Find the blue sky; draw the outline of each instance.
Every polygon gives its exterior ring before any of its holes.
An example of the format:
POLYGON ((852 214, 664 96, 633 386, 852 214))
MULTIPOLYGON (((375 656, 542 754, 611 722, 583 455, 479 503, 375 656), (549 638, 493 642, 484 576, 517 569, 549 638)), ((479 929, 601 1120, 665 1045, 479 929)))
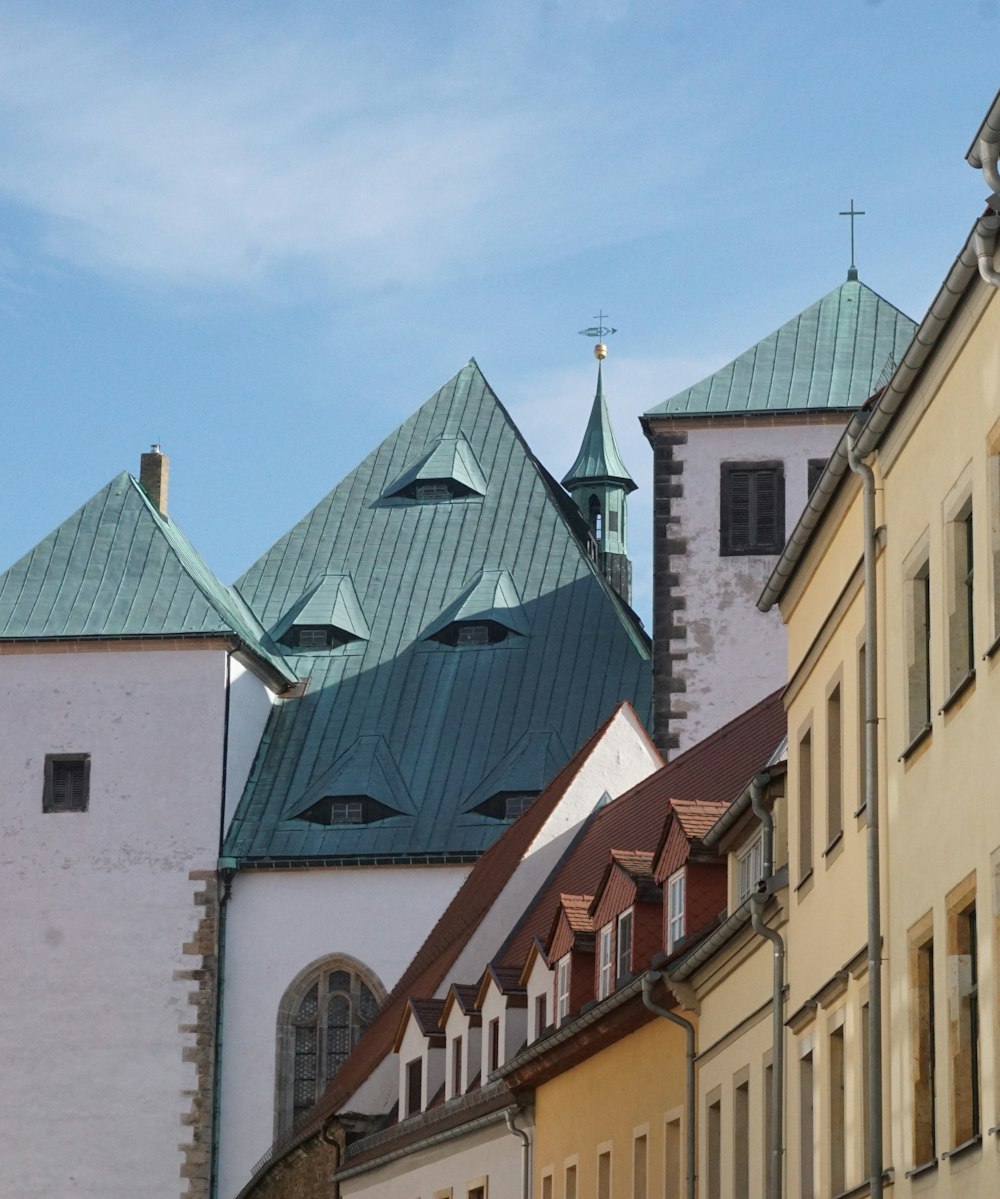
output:
POLYGON ((429 3, 330 2, 0 3, 0 569, 11 563, 156 440, 172 458, 171 513, 224 580, 231 581, 472 355, 543 460, 560 477, 574 459, 594 392, 595 366, 583 329, 602 307, 616 327, 605 382, 624 458, 641 488, 630 504, 637 609, 649 621, 650 454, 636 416, 716 368, 841 282, 850 260, 848 222, 836 214, 855 197, 860 278, 913 317, 922 317, 988 190, 962 158, 1000 80, 987 66, 1000 29, 997 0, 860 0, 661 3, 584 0, 429 3))

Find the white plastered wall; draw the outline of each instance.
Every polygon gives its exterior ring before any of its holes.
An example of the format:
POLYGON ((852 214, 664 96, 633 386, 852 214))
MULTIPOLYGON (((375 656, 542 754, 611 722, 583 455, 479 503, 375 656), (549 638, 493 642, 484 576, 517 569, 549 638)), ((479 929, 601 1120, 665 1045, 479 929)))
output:
POLYGON ((181 1059, 195 1037, 180 1030, 194 1021, 193 982, 176 977, 202 963, 183 952, 206 909, 193 899, 206 886, 188 873, 214 870, 218 847, 226 655, 223 650, 6 654, 0 658, 0 911, 0 1013, 4 1103, 0 1101, 0 1195, 28 1199, 74 1196, 108 1199, 180 1195, 188 1186, 179 1174, 191 1129, 181 1124, 197 1083, 196 1066, 181 1059), (44 759, 46 753, 90 753, 90 808, 85 812, 42 813, 44 759))
MULTIPOLYGON (((274 1133, 275 1053, 278 1008, 286 988, 308 965, 332 954, 347 954, 373 971, 387 991, 391 989, 468 873, 469 866, 412 867, 335 868, 281 871, 248 871, 236 875, 227 912, 221 1099, 220 1197, 235 1195, 250 1178, 252 1167, 271 1145, 274 1133)), ((388 1085, 390 1095, 397 1082, 395 1059, 391 1059, 391 1071, 379 1080, 379 1099, 388 1085)), ((351 1103, 360 1110, 379 1110, 361 1107, 358 1096, 351 1103)))
POLYGON ((686 626, 686 638, 671 642, 671 650, 688 655, 675 669, 686 689, 675 697, 674 709, 687 715, 670 723, 679 736, 678 753, 689 748, 783 684, 786 676, 785 634, 778 610, 763 615, 755 604, 777 560, 777 555, 720 556, 721 465, 725 462, 782 461, 784 465, 785 537, 790 535, 807 500, 808 460, 829 457, 843 429, 840 424, 730 426, 721 422, 709 428, 687 429, 687 443, 676 448, 675 457, 683 463, 683 496, 671 500, 671 514, 678 519, 674 536, 686 539, 686 553, 671 558, 671 571, 680 576, 676 595, 684 596, 685 606, 676 613, 676 623, 686 626))

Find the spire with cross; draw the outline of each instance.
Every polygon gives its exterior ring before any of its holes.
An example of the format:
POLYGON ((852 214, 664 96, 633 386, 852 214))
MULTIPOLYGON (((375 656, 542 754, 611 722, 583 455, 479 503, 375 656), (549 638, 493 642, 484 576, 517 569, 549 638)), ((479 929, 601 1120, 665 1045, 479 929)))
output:
POLYGON ((848 272, 848 281, 857 281, 859 276, 855 261, 855 221, 856 217, 867 214, 862 210, 856 210, 854 206, 854 199, 852 198, 850 202, 850 210, 842 211, 838 214, 844 216, 849 216, 851 221, 851 263, 848 272))

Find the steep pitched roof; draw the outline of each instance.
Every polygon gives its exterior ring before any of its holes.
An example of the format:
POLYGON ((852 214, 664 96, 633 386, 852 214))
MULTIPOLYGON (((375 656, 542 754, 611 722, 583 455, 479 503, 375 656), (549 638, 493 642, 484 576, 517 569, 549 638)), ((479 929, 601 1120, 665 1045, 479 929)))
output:
POLYGON ((626 846, 641 853, 657 851, 670 799, 681 796, 695 804, 708 801, 714 815, 741 792, 750 778, 761 768, 785 733, 786 719, 780 691, 776 691, 612 802, 595 812, 505 943, 496 960, 511 965, 522 963, 534 937, 545 941, 564 895, 591 896, 597 892, 612 850, 626 846))
POLYGON ((237 593, 220 582, 174 522, 153 505, 136 479, 123 471, 0 577, 0 639, 97 638, 233 635, 290 683, 296 677, 237 593))
POLYGON ((856 278, 849 279, 715 373, 650 409, 645 415, 688 416, 731 413, 845 409, 858 407, 875 391, 881 375, 900 361, 915 332, 916 323, 856 278))
POLYGON ((631 478, 618 449, 604 396, 602 363, 598 363, 597 389, 589 419, 578 455, 572 466, 563 479, 563 484, 570 489, 573 485, 602 480, 609 480, 620 484, 629 492, 636 490, 636 485, 631 478))
POLYGON ((689 800, 674 798, 669 802, 682 829, 689 840, 701 840, 718 819, 730 807, 729 802, 694 802, 689 800))
POLYGON ((539 777, 521 781, 522 790, 537 790, 624 698, 632 702, 643 721, 649 718, 651 687, 649 644, 586 553, 566 510, 572 503, 538 464, 474 361, 468 364, 376 449, 239 580, 238 588, 265 627, 274 629, 315 579, 327 575, 349 576, 371 637, 321 652, 289 651, 289 659, 310 682, 306 695, 275 705, 257 762, 231 828, 225 852, 246 863, 258 860, 470 860, 487 848, 507 826, 503 821, 468 809, 475 790, 519 747, 544 733, 547 751, 529 755, 539 777), (385 805, 400 812, 365 824, 318 824, 302 817, 302 797, 311 796, 324 775, 361 737, 380 737, 409 801, 385 805), (443 443, 468 446, 462 461, 480 466, 486 491, 430 501, 385 496, 386 488, 443 443), (463 647, 426 638, 443 616, 462 619, 485 603, 509 635, 498 643, 463 647))
POLYGON ((302 1129, 312 1128, 343 1105, 391 1049, 410 995, 431 995, 437 990, 496 900, 569 787, 618 714, 617 708, 532 804, 477 861, 452 900, 410 962, 321 1099, 302 1129))

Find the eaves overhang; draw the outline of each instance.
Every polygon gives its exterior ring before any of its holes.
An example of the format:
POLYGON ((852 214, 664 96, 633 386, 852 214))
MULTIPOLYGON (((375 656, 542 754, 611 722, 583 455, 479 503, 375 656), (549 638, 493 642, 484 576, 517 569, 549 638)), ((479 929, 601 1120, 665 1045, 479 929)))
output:
POLYGON ((988 112, 980 126, 966 154, 966 161, 976 169, 980 169, 982 165, 978 152, 980 142, 984 141, 991 144, 1000 143, 1000 91, 998 91, 988 112))
POLYGON ((849 469, 848 458, 848 438, 854 436, 858 455, 863 459, 874 452, 908 397, 961 302, 979 276, 974 240, 974 226, 918 328, 905 354, 868 414, 856 413, 840 438, 757 602, 758 609, 766 613, 785 593, 849 469))

